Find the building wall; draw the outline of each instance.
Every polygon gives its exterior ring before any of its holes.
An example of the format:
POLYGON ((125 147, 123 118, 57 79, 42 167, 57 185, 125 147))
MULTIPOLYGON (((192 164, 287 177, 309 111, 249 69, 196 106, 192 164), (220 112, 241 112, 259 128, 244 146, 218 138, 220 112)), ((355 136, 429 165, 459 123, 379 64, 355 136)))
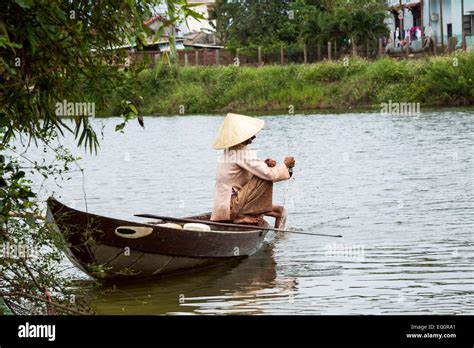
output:
POLYGON ((413 27, 413 17, 412 12, 407 9, 404 9, 404 29, 409 29, 413 27))
POLYGON ((422 14, 424 26, 427 27, 431 25, 434 32, 436 29, 434 23, 430 23, 430 19, 431 13, 433 13, 434 8, 437 8, 437 0, 424 0, 423 7, 423 12, 422 14))
MULTIPOLYGON (((459 0, 451 0, 452 14, 454 19, 452 25, 453 23, 453 32, 454 34, 458 34, 460 36, 462 32, 462 24, 463 20, 461 17, 461 1, 459 0)), ((466 15, 470 14, 474 14, 474 0, 464 0, 464 14, 466 15)))
MULTIPOLYGON (((459 38, 457 39, 461 39, 462 29, 462 25, 463 21, 461 17, 461 1, 459 0, 458 1, 454 0, 456 1, 451 1, 451 14, 453 30, 453 35, 455 35, 459 34, 459 38), (458 21, 457 18, 461 18, 458 21), (455 15, 458 14, 458 16, 455 15)), ((467 1, 465 0, 465 12, 466 10, 466 3, 469 2, 474 2, 472 1, 467 1)))
MULTIPOLYGON (((443 15, 444 43, 447 44, 448 36, 448 24, 452 24, 452 35, 457 37, 460 43, 462 36, 463 15, 461 13, 461 0, 442 0, 443 8, 443 15)), ((441 43, 441 20, 439 17, 438 21, 432 21, 430 17, 434 14, 440 15, 440 0, 402 0, 402 4, 421 2, 422 4, 422 16, 423 26, 427 27, 431 25, 437 42, 441 43)), ((404 9, 404 29, 410 29, 413 25, 413 17, 411 11, 404 9)), ((464 0, 464 14, 474 13, 474 0, 464 0)), ((392 14, 390 12, 385 21, 390 31, 395 31, 395 21, 392 14)), ((387 4, 390 6, 396 6, 400 5, 400 0, 387 0, 387 4)), ((467 40, 468 44, 474 44, 474 37, 468 37, 467 40)))

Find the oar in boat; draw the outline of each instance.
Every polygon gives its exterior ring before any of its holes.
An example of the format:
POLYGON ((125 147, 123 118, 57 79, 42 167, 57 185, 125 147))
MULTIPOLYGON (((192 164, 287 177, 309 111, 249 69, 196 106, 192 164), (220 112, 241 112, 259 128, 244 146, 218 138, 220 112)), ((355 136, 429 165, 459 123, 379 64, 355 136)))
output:
POLYGON ((170 217, 153 215, 154 214, 135 214, 135 216, 140 217, 155 219, 166 221, 170 221, 192 223, 200 223, 208 225, 226 227, 234 227, 246 229, 250 229, 254 230, 256 229, 261 230, 274 231, 288 233, 300 234, 317 236, 332 237, 340 238, 343 235, 332 235, 326 234, 312 233, 290 230, 286 230, 282 229, 267 227, 261 227, 253 225, 235 224, 229 223, 225 223, 203 220, 170 217))

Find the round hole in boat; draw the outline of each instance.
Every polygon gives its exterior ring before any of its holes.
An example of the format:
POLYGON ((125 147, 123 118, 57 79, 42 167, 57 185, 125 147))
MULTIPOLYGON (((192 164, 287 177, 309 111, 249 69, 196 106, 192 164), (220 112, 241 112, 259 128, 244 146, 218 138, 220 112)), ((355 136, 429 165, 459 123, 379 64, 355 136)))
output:
POLYGON ((132 235, 130 234, 135 234, 136 232, 135 230, 127 228, 117 228, 117 232, 121 234, 132 235))
POLYGON ((115 234, 118 236, 125 238, 132 238, 130 239, 141 238, 150 235, 153 231, 153 227, 133 226, 120 226, 115 229, 115 234))

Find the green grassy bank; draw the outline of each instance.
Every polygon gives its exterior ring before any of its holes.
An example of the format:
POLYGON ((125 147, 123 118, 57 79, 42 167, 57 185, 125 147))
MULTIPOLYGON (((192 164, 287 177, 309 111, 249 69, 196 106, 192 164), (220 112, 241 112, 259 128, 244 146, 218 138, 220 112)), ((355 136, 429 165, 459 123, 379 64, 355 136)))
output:
MULTIPOLYGON (((251 67, 221 66, 172 68, 165 65, 159 65, 155 68, 142 71, 137 79, 125 90, 115 93, 111 98, 116 102, 134 95, 144 97, 140 112, 146 115, 179 114, 183 107, 185 114, 193 113, 281 111, 287 112, 292 104, 296 113, 304 110, 378 107, 383 102, 419 102, 422 106, 451 106, 474 105, 474 53, 460 53, 450 56, 397 61, 388 57, 375 61, 368 61, 361 59, 352 59, 346 64, 342 61, 323 62, 318 64, 251 67)), ((107 110, 108 114, 117 114, 117 110, 107 110)))

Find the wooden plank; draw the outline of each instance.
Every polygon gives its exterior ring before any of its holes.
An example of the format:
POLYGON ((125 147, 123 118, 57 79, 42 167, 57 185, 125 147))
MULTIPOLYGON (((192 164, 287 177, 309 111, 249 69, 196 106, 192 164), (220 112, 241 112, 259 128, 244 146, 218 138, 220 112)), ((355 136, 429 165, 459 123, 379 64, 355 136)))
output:
POLYGON ((107 264, 112 261, 125 251, 121 248, 113 247, 100 244, 97 245, 91 246, 89 248, 93 257, 94 261, 98 264, 107 264))

